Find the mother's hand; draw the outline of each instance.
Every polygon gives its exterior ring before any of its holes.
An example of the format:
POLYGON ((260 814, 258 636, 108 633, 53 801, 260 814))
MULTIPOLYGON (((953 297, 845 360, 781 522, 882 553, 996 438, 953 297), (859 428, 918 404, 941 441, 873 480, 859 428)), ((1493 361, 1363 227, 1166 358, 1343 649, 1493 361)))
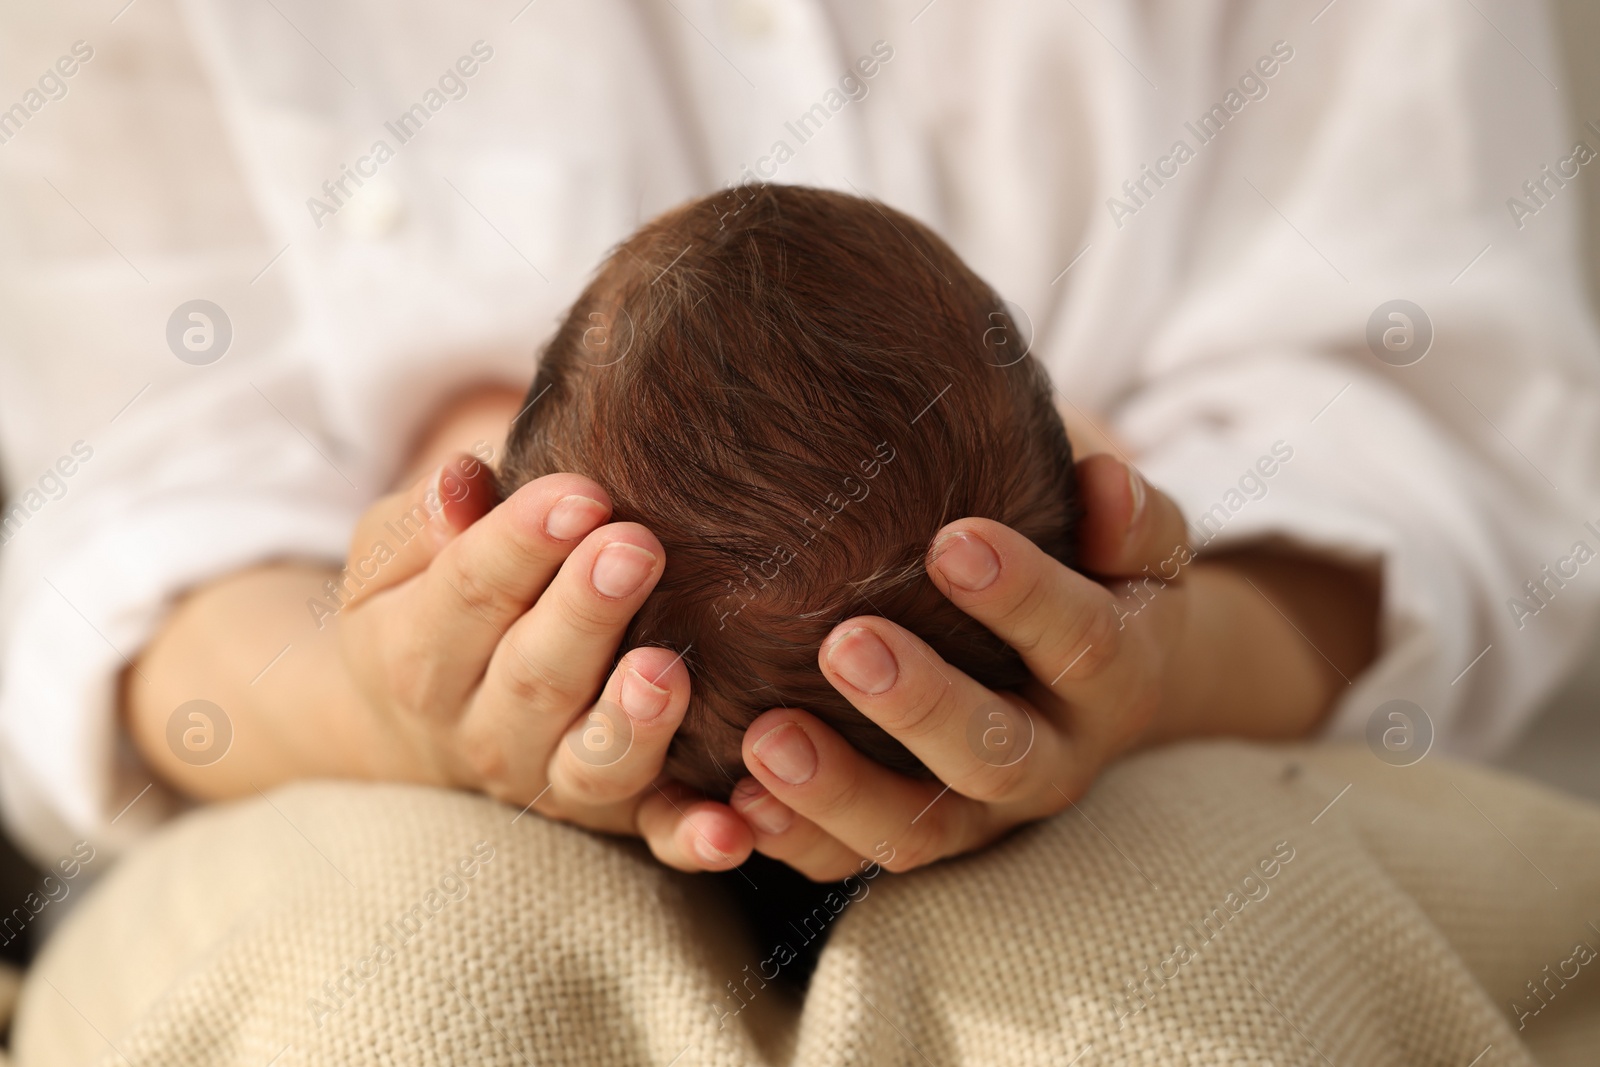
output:
POLYGON ((1375 574, 1311 558, 1252 552, 1194 563, 1178 506, 1110 456, 1096 455, 1077 464, 1085 511, 1080 564, 1111 587, 1063 566, 1019 534, 988 519, 962 519, 941 530, 928 556, 928 573, 951 600, 1018 651, 1034 678, 1019 694, 995 694, 951 666, 912 633, 880 617, 851 618, 832 631, 818 656, 825 676, 857 709, 903 742, 938 778, 933 782, 900 776, 854 751, 837 733, 801 709, 770 710, 747 729, 743 756, 752 775, 737 785, 731 803, 756 829, 756 848, 819 880, 843 877, 870 859, 899 872, 978 848, 1025 822, 1057 812, 1078 800, 1109 761, 1142 743, 1206 734, 1270 737, 1302 736, 1316 725, 1337 693, 1372 658, 1378 598, 1375 574))
POLYGON ((593 829, 643 835, 659 859, 680 869, 724 869, 744 861, 751 849, 751 832, 733 811, 660 777, 666 748, 689 703, 689 675, 680 659, 664 648, 633 649, 607 674, 627 624, 662 574, 665 553, 652 533, 635 523, 607 523, 612 508, 606 492, 590 479, 559 473, 528 483, 497 506, 488 468, 464 455, 408 490, 380 500, 364 515, 353 540, 349 567, 365 581, 340 622, 346 664, 367 702, 390 725, 415 777, 480 790, 507 802, 593 829))

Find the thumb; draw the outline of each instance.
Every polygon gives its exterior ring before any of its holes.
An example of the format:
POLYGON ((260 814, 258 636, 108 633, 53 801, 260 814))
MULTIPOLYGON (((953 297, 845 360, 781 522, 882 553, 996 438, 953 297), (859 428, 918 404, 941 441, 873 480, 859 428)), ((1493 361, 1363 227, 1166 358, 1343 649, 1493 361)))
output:
POLYGON ((1168 496, 1150 486, 1133 467, 1107 454, 1095 454, 1075 464, 1079 491, 1085 512, 1080 531, 1080 563, 1084 570, 1103 576, 1130 576, 1170 559, 1176 553, 1188 551, 1187 527, 1179 507, 1168 496))
POLYGON ((359 519, 351 541, 348 560, 372 559, 371 546, 382 542, 384 549, 374 575, 360 574, 364 582, 357 600, 397 585, 425 569, 444 546, 494 508, 499 499, 492 470, 474 456, 461 452, 408 488, 376 500, 359 519))

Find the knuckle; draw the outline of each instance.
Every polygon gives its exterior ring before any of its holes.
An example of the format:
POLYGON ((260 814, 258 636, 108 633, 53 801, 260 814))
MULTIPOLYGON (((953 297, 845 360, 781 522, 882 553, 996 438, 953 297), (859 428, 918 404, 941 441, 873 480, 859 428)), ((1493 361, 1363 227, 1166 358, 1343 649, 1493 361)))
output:
POLYGON ((498 800, 510 803, 516 801, 509 780, 509 763, 504 748, 495 737, 480 733, 468 733, 459 740, 459 752, 470 772, 483 791, 498 800))
POLYGON ((975 801, 992 804, 1008 803, 1018 798, 1023 791, 1029 776, 1027 768, 1029 761, 1026 755, 1014 763, 1002 766, 994 766, 980 762, 978 766, 958 783, 951 783, 955 791, 975 801))
POLYGON ((882 866, 893 873, 905 873, 931 864, 943 856, 941 833, 942 820, 931 820, 912 827, 901 841, 896 842, 893 855, 882 862, 882 866))
POLYGON ((933 679, 911 687, 889 706, 882 709, 877 715, 880 725, 903 740, 915 739, 937 731, 943 721, 943 712, 947 711, 953 698, 954 684, 935 674, 933 679))
MULTIPOLYGON (((825 822, 845 818, 859 813, 863 802, 864 785, 860 776, 847 770, 834 778, 831 790, 824 796, 817 798, 803 806, 815 815, 812 821, 825 822)), ((791 807, 801 810, 801 805, 790 803, 791 807)))
POLYGON ((1123 634, 1109 603, 1096 603, 1073 620, 1062 637, 1060 648, 1064 658, 1062 667, 1076 679, 1093 678, 1108 668, 1121 652, 1123 634))
POLYGON ((560 794, 564 803, 584 807, 595 807, 624 797, 635 791, 617 780, 614 766, 592 766, 579 760, 562 759, 557 763, 556 788, 551 790, 552 794, 560 794))
POLYGON ((1022 629, 1009 642, 1024 656, 1032 654, 1046 638, 1048 628, 1045 624, 1047 619, 1049 585, 1042 581, 1033 581, 1026 584, 1018 593, 1005 614, 1022 629))
POLYGON ((549 700, 555 688, 548 677, 525 652, 511 645, 496 653, 501 662, 499 681, 506 696, 518 705, 535 705, 549 700))
POLYGON ((458 560, 454 560, 442 576, 451 585, 470 613, 482 617, 486 620, 518 611, 521 606, 510 592, 501 586, 499 582, 476 569, 466 569, 458 560))
POLYGON ((551 713, 574 713, 594 699, 604 679, 586 676, 577 662, 559 665, 533 647, 532 631, 515 627, 496 650, 495 657, 500 661, 498 675, 506 695, 517 704, 537 707, 551 713))
POLYGON ((597 639, 614 637, 627 617, 619 605, 610 604, 586 592, 569 592, 560 596, 558 603, 563 622, 571 630, 584 637, 597 639))
POLYGON ((899 837, 894 840, 891 855, 879 861, 884 868, 894 873, 903 873, 925 867, 948 856, 962 839, 962 824, 968 805, 936 801, 899 837))

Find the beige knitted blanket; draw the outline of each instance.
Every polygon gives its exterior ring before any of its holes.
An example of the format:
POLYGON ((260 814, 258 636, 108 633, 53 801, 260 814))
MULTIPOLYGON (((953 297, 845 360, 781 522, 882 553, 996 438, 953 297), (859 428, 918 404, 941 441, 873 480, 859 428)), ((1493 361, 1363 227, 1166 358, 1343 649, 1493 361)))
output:
POLYGON ((977 856, 901 877, 871 866, 777 943, 752 941, 713 882, 660 869, 637 845, 587 835, 474 797, 403 787, 308 784, 186 817, 121 865, 55 938, 24 988, 13 1048, 22 1067, 93 1062, 161 1065, 442 1064, 544 1065, 1135 1064, 1499 1067, 1600 1061, 1600 810, 1489 772, 1430 758, 1408 769, 1385 766, 1364 749, 1200 744, 1142 755, 1115 768, 1080 805, 977 856), (824 925, 832 934, 803 1004, 774 978, 824 925))

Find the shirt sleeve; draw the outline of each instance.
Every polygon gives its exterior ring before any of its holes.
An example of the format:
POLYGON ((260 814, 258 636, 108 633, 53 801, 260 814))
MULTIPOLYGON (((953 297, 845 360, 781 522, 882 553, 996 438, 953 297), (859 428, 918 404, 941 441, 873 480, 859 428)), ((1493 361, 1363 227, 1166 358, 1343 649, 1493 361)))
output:
POLYGON ((1441 750, 1480 757, 1505 747, 1589 642, 1600 600, 1600 360, 1577 264, 1574 178, 1595 153, 1566 135, 1548 30, 1539 5, 1529 5, 1499 30, 1468 5, 1356 3, 1326 9, 1315 25, 1261 9, 1235 22, 1239 30, 1187 103, 1191 120, 1220 105, 1227 122, 1210 143, 1185 134, 1198 151, 1175 182, 1122 216, 1125 225, 1154 224, 1163 197, 1192 220, 1177 292, 1142 356, 1142 383, 1117 405, 1114 422, 1149 478, 1177 498, 1189 518, 1191 542, 1206 550, 1268 541, 1381 568, 1383 597, 1379 661, 1347 687, 1327 727, 1331 736, 1360 738, 1381 703, 1404 698, 1423 708, 1441 750), (1263 54, 1277 57, 1275 76, 1241 80, 1263 54))
POLYGON ((49 483, 65 487, 56 499, 34 484, 22 487, 9 506, 6 545, 0 556, 0 803, 12 834, 37 857, 57 857, 81 837, 116 850, 170 813, 176 804, 132 750, 113 713, 123 677, 180 592, 249 565, 287 557, 337 562, 364 499, 315 438, 318 414, 290 371, 252 375, 141 399, 113 425, 69 447, 72 475, 49 483))
POLYGON ((47 863, 82 836, 116 852, 175 806, 141 763, 117 721, 118 685, 184 592, 244 567, 291 558, 338 563, 361 510, 390 487, 413 439, 442 400, 486 380, 527 387, 533 352, 608 246, 644 216, 687 198, 696 172, 650 62, 652 42, 625 5, 536 6, 495 30, 470 6, 363 0, 308 7, 292 25, 271 11, 213 0, 182 0, 135 11, 111 28, 88 0, 64 0, 14 18, 0 37, 0 68, 46 71, 79 40, 67 89, 0 146, 0 455, 8 497, 0 565, 0 809, 17 840, 47 863), (183 349, 184 307, 207 300, 229 324, 230 346, 202 357, 183 349))

